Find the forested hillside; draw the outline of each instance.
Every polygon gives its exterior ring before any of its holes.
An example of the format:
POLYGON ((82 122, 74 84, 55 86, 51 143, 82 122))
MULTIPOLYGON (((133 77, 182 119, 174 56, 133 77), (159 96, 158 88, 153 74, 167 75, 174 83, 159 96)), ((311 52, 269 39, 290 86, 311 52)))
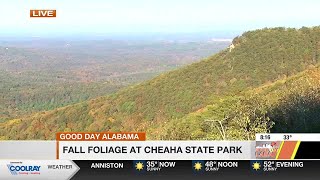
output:
MULTIPOLYGON (((309 109, 313 117, 317 108, 318 88, 318 70, 320 43, 320 27, 293 29, 281 28, 265 29, 247 32, 233 40, 234 48, 228 48, 215 55, 194 64, 160 75, 151 80, 121 90, 114 94, 50 111, 42 112, 30 116, 14 119, 1 124, 0 136, 4 139, 53 139, 56 131, 147 131, 149 139, 252 139, 255 132, 265 132, 270 130, 279 131, 291 131, 293 127, 300 126, 295 116, 289 116, 291 111, 297 111, 299 117, 300 110, 296 110, 296 103, 304 107, 305 102, 313 104, 315 109, 309 109)), ((303 128, 297 128, 302 131, 316 131, 318 127, 311 122, 303 128)))
POLYGON ((320 111, 320 67, 314 67, 290 77, 279 80, 273 83, 268 83, 258 87, 233 96, 228 96, 218 99, 213 103, 198 111, 189 114, 185 117, 173 120, 154 129, 149 132, 158 132, 157 134, 152 133, 152 138, 159 139, 187 139, 240 140, 246 140, 255 139, 255 133, 279 132, 284 133, 288 132, 293 133, 313 133, 320 132, 320 125, 319 121, 320 111))

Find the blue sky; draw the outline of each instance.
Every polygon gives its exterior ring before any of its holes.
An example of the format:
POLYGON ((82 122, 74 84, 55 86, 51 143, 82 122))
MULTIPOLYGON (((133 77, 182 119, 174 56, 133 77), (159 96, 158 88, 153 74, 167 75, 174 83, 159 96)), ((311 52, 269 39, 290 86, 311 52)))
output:
POLYGON ((319 11, 320 5, 320 0, 210 0, 0 0, 0 36, 21 34, 34 35, 85 34, 100 35, 114 33, 123 33, 127 34, 134 33, 180 33, 222 31, 243 31, 266 27, 272 27, 281 26, 290 27, 313 26, 320 25, 320 15, 319 11), (57 9, 57 18, 51 19, 39 19, 29 18, 29 9, 57 9))

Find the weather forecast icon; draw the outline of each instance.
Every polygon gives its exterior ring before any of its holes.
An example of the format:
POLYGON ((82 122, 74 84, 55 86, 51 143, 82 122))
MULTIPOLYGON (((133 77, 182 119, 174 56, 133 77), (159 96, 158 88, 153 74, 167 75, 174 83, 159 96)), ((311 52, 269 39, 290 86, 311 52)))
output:
POLYGON ((255 172, 258 172, 262 170, 262 165, 263 165, 262 161, 251 161, 250 165, 251 163, 251 170, 255 172))
POLYGON ((135 171, 140 172, 144 172, 146 168, 145 169, 146 162, 144 161, 133 161, 133 169, 134 167, 135 171))
POLYGON ((199 172, 203 172, 204 168, 204 161, 192 161, 192 168, 194 172, 198 173, 199 172))
POLYGON ((262 165, 258 162, 256 162, 252 164, 253 169, 257 171, 260 170, 261 166, 262 165))
POLYGON ((141 162, 137 162, 135 166, 137 168, 135 169, 139 171, 143 170, 144 166, 145 165, 141 162))
POLYGON ((200 171, 202 168, 202 163, 198 162, 197 161, 194 165, 194 169, 197 171, 200 171))

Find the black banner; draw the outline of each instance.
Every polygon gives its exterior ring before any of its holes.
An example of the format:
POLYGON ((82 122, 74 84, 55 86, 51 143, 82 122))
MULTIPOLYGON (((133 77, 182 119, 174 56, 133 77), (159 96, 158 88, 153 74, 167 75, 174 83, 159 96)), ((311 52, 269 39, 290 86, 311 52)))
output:
POLYGON ((80 167, 80 171, 72 178, 72 180, 119 179, 135 179, 139 180, 146 179, 152 180, 163 179, 201 179, 205 180, 222 179, 246 179, 244 180, 253 179, 288 179, 292 180, 299 179, 304 180, 308 179, 313 180, 319 179, 320 175, 320 161, 312 160, 308 160, 298 161, 300 160, 288 161, 262 160, 229 160, 223 161, 219 160, 171 161, 144 160, 130 161, 96 161, 82 160, 74 162, 80 167))
POLYGON ((300 144, 300 145, 296 154, 295 159, 320 159, 320 142, 306 142, 302 141, 300 144))

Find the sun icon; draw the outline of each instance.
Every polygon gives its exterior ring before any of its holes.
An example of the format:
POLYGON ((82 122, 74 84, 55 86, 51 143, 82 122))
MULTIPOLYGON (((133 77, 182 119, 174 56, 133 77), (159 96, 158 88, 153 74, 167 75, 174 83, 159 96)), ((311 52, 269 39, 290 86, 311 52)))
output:
POLYGON ((137 162, 135 166, 137 168, 135 169, 139 171, 143 170, 144 166, 142 162, 137 162))
POLYGON ((259 162, 254 162, 252 166, 254 170, 258 171, 259 169, 260 171, 261 166, 259 162))
POLYGON ((194 165, 195 170, 200 171, 202 168, 202 164, 200 162, 196 162, 194 165))

